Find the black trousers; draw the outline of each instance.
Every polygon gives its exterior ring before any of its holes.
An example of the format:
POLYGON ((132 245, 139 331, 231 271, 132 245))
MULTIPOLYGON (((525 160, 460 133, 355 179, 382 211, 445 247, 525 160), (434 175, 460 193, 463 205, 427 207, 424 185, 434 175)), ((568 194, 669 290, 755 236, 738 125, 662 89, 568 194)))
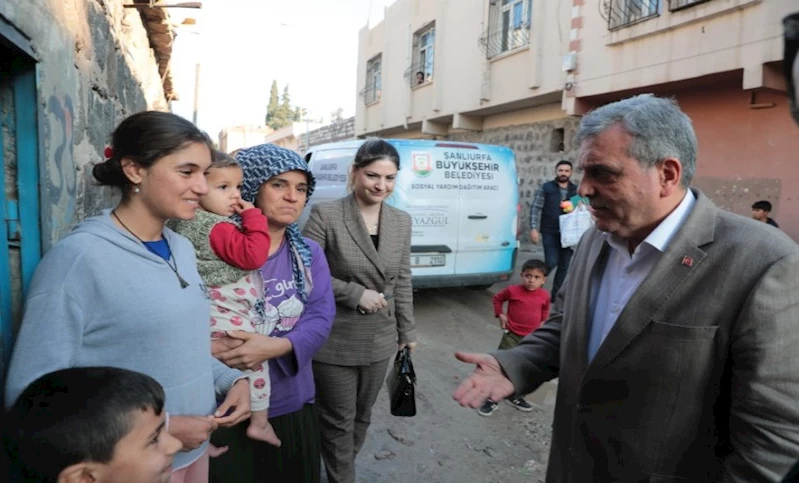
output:
POLYGON ((217 458, 212 458, 210 464, 210 483, 319 483, 321 462, 320 455, 320 438, 318 416, 314 405, 306 403, 300 411, 269 419, 283 445, 279 448, 248 438, 245 431, 250 421, 244 422, 232 428, 221 428, 212 435, 211 442, 218 446, 229 446, 228 452, 217 458))
POLYGON ((562 248, 559 234, 542 233, 542 239, 545 255, 545 262, 547 266, 547 275, 551 276, 552 270, 556 270, 552 288, 551 297, 553 301, 566 278, 573 252, 572 248, 562 248))

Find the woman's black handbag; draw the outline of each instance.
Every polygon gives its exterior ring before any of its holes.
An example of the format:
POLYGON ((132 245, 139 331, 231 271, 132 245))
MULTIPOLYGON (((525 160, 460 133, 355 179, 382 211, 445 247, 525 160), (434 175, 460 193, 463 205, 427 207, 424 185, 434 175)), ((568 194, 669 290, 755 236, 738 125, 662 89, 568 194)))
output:
POLYGON ((410 417, 415 416, 416 412, 415 397, 415 387, 416 377, 411 358, 411 354, 409 348, 405 347, 397 353, 392 370, 390 372, 387 381, 386 380, 390 403, 390 411, 393 416, 410 417))

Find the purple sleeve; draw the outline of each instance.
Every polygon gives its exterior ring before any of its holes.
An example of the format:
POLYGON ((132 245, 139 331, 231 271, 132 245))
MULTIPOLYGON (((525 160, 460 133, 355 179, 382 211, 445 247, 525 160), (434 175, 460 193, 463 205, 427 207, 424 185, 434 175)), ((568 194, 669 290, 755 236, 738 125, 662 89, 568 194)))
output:
POLYGON ((284 336, 290 340, 293 347, 293 351, 281 357, 270 361, 276 369, 289 377, 296 375, 313 357, 326 341, 331 329, 336 310, 334 297, 331 284, 331 277, 327 261, 323 252, 318 244, 305 238, 312 251, 312 264, 311 269, 313 280, 313 288, 309 296, 303 313, 294 328, 284 336))

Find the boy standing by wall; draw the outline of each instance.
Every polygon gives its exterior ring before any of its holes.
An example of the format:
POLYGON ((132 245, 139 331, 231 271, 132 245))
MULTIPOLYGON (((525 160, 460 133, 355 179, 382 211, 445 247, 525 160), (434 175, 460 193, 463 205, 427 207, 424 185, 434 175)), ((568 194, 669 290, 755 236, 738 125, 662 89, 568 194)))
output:
MULTIPOLYGON (((523 338, 539 328, 548 317, 550 309, 550 294, 542 287, 546 281, 547 268, 546 263, 540 260, 531 259, 526 261, 521 268, 521 284, 510 286, 493 296, 494 314, 504 332, 499 345, 499 350, 508 349, 516 346, 523 338), (503 311, 504 302, 508 302, 507 313, 503 311)), ((519 397, 507 399, 508 403, 523 412, 531 412, 532 406, 520 395, 519 397)), ((497 408, 497 403, 489 399, 477 412, 482 416, 490 416, 497 408)))
POLYGON ((752 218, 778 228, 780 226, 769 216, 772 209, 772 205, 769 201, 765 200, 755 202, 752 206, 752 218))

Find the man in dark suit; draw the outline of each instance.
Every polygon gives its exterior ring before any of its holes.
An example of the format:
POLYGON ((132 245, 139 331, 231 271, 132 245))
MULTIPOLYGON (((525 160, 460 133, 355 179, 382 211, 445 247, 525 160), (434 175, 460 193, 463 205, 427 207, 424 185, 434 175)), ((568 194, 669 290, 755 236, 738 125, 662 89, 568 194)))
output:
POLYGON ((551 275, 553 270, 556 270, 551 293, 554 298, 566 277, 573 253, 572 248, 563 248, 561 243, 560 226, 560 215, 567 213, 561 205, 565 201, 570 199, 577 194, 577 186, 570 181, 573 169, 572 163, 567 160, 561 160, 555 165, 556 177, 540 186, 535 193, 530 212, 531 240, 536 246, 542 241, 547 265, 547 275, 551 275))
MULTIPOLYGON (((799 92, 799 11, 787 16, 783 19, 784 33, 784 53, 783 66, 790 102, 790 109, 793 117, 797 124, 799 124, 799 102, 797 102, 797 92, 799 92)), ((799 482, 799 463, 798 461, 782 481, 785 483, 795 483, 799 482)))
POLYGON ((799 124, 799 102, 797 98, 799 94, 799 11, 783 18, 784 36, 784 50, 783 69, 786 81, 787 89, 790 100, 790 109, 793 117, 797 124, 799 124))
POLYGON ((547 482, 730 482, 779 481, 799 454, 799 301, 799 247, 784 234, 753 220, 720 210, 699 190, 689 188, 695 169, 697 142, 690 119, 670 100, 643 95, 606 105, 584 116, 578 136, 580 147, 578 166, 585 172, 578 192, 589 199, 596 224, 583 237, 576 250, 569 275, 547 323, 510 350, 491 354, 456 354, 461 361, 477 364, 477 369, 452 395, 464 406, 479 407, 487 397, 493 400, 530 392, 547 380, 559 378, 547 482))

